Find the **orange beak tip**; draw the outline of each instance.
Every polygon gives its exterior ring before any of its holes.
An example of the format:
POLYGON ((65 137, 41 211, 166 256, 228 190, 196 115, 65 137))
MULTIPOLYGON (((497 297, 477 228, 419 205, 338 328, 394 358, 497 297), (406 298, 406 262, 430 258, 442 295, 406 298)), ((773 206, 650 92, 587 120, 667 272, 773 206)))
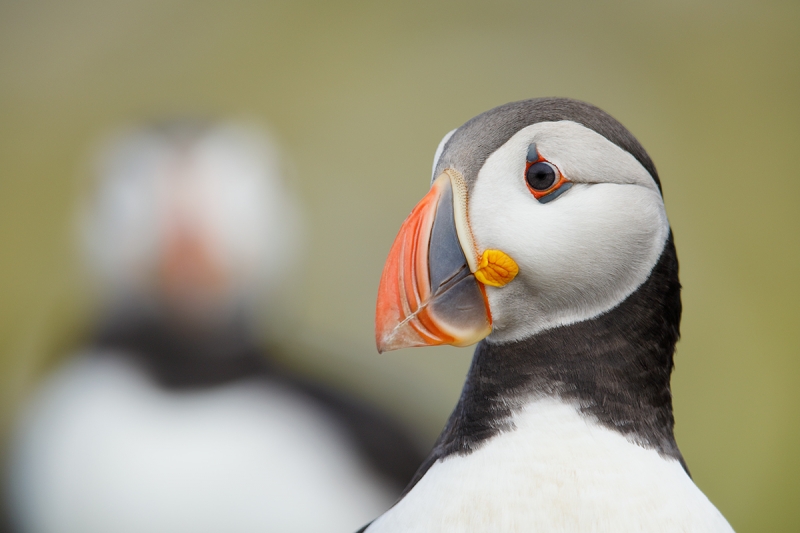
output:
POLYGON ((414 328, 408 320, 398 318, 395 313, 383 314, 379 313, 376 323, 376 346, 379 353, 398 350, 404 348, 416 347, 430 345, 414 328))

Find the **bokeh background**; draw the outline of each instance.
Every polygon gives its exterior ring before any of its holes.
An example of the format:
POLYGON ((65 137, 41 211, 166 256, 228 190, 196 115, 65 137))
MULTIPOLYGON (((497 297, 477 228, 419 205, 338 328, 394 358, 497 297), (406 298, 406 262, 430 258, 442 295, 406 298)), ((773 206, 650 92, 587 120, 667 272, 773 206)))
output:
POLYGON ((268 125, 287 155, 291 186, 306 208, 308 245, 286 302, 280 343, 321 349, 302 350, 286 364, 333 381, 384 407, 434 439, 456 401, 472 349, 407 350, 378 356, 373 345, 374 303, 382 264, 401 221, 428 188, 432 155, 442 135, 478 113, 505 102, 537 96, 568 96, 593 102, 619 119, 639 138, 658 166, 681 263, 684 305, 683 333, 673 380, 678 440, 696 481, 739 532, 800 531, 800 179, 796 159, 800 151, 800 3, 794 1, 544 2, 219 2, 174 0, 7 2, 0 4, 0 425, 5 436, 21 399, 86 335, 92 306, 80 280, 72 220, 75 203, 87 184, 87 161, 96 142, 120 127, 166 116, 186 115, 244 119, 268 125))

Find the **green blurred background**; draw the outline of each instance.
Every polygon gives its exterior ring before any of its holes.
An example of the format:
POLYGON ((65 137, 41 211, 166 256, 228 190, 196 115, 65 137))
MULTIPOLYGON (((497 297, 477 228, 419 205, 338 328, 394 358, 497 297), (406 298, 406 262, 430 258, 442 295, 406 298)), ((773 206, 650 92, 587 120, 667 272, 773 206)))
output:
POLYGON ((298 355, 287 363, 339 382, 417 425, 432 442, 456 401, 471 355, 471 349, 409 350, 378 356, 373 345, 374 303, 382 264, 400 223, 428 187, 432 155, 443 134, 486 109, 512 100, 553 95, 584 99, 609 111, 638 137, 657 164, 680 257, 685 312, 673 383, 678 440, 696 481, 739 532, 800 531, 800 208, 800 177, 794 160, 800 153, 800 2, 673 1, 657 3, 617 2, 328 2, 83 1, 0 3, 0 390, 4 433, 24 395, 87 331, 92 310, 75 261, 72 215, 94 143, 116 128, 163 116, 190 115, 243 118, 269 125, 291 161, 291 186, 305 204, 309 242, 303 270, 293 281, 293 298, 283 303, 288 322, 280 342, 297 346, 298 355), (325 347, 321 358, 299 347, 325 347))

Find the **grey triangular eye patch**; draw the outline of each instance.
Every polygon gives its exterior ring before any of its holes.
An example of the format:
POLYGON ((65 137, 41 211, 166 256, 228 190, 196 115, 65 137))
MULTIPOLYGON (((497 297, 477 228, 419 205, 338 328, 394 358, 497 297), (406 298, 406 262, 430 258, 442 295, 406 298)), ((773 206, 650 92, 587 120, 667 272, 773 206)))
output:
POLYGON ((526 160, 530 162, 535 162, 539 159, 539 155, 536 147, 536 143, 531 143, 528 149, 526 160))
POLYGON ((559 188, 548 194, 538 199, 539 202, 543 204, 549 203, 557 198, 572 187, 573 183, 566 181, 559 188))

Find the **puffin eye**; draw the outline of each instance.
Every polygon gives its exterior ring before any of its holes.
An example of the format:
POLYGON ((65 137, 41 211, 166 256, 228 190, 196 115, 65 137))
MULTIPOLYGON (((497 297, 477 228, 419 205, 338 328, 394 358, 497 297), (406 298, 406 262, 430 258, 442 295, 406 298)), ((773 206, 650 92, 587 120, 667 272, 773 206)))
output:
POLYGON ((526 173, 526 180, 530 188, 537 192, 544 192, 551 188, 556 183, 558 175, 558 170, 550 163, 543 161, 539 161, 528 166, 526 173))
POLYGON ((553 200, 571 188, 572 183, 566 180, 556 167, 547 161, 541 160, 533 163, 529 161, 526 166, 526 181, 530 191, 537 200, 541 203, 547 203, 553 200))
POLYGON ((525 174, 526 182, 533 196, 541 203, 546 203, 553 200, 569 189, 573 185, 560 172, 557 167, 542 158, 539 154, 535 144, 529 145, 525 174))

